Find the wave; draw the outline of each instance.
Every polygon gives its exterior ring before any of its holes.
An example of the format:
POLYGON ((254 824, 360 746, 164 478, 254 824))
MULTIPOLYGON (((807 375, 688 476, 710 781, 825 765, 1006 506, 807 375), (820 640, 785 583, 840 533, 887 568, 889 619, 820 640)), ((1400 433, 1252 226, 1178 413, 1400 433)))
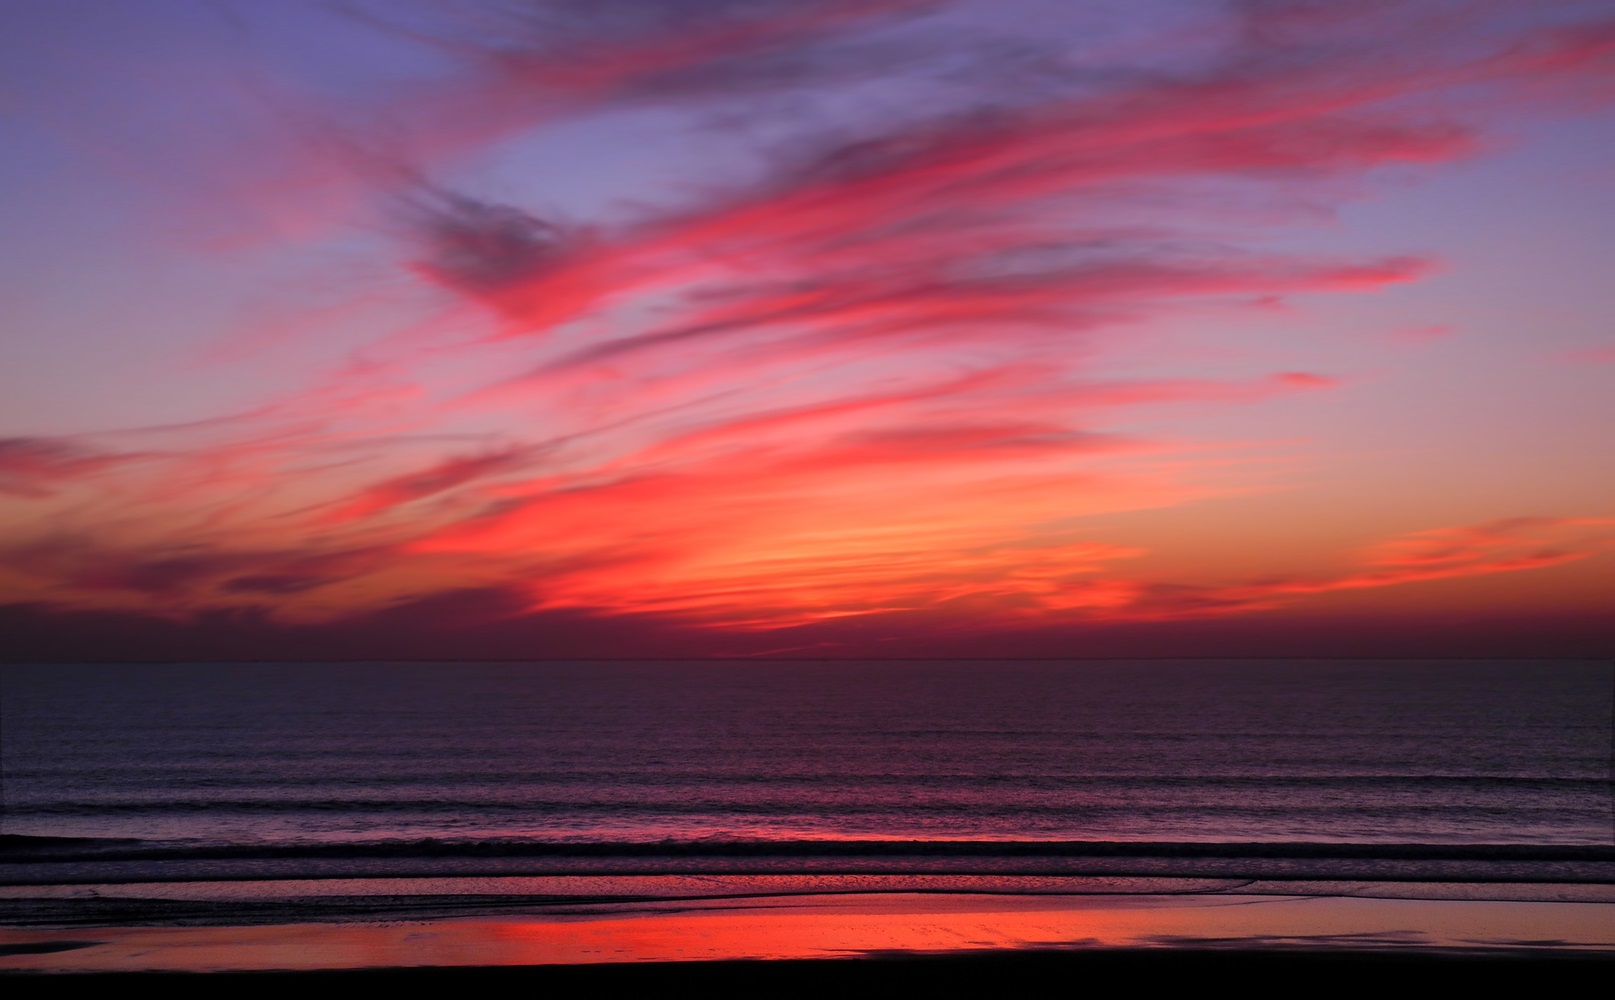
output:
POLYGON ((1419 861, 1615 862, 1615 846, 1564 844, 1446 844, 1424 843, 1072 841, 890 840, 778 840, 714 839, 643 842, 565 842, 518 839, 443 840, 431 839, 255 844, 205 844, 101 838, 8 836, 0 837, 0 862, 333 859, 619 858, 624 859, 870 859, 945 858, 950 859, 1075 858, 1386 860, 1419 861))

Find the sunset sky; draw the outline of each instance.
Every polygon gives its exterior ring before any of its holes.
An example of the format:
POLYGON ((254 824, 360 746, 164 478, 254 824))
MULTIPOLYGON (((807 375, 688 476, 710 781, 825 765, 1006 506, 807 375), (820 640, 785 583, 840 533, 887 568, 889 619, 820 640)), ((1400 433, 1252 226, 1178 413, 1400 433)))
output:
POLYGON ((8 658, 702 655, 1607 655, 1615 644, 1615 8, 1609 0, 1094 0, 600 0, 586 4, 529 0, 65 0, 0 8, 0 617, 8 658))

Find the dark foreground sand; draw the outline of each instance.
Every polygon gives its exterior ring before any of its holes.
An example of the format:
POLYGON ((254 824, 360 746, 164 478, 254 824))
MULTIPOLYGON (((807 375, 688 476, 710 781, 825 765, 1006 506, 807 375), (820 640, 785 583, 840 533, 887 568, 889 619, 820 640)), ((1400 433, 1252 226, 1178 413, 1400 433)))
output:
MULTIPOLYGON (((281 972, 237 972, 202 975, 169 972, 85 974, 71 977, 74 984, 91 989, 160 988, 167 995, 226 991, 236 988, 431 991, 472 991, 514 989, 662 990, 869 989, 1001 992, 1005 990, 1171 987, 1197 989, 1214 982, 1267 991, 1302 991, 1322 987, 1450 990, 1467 988, 1599 990, 1615 966, 1609 955, 1510 955, 1165 949, 960 953, 938 956, 888 956, 846 959, 607 964, 555 966, 439 967, 281 972)), ((7 996, 59 995, 66 983, 61 976, 42 973, 9 973, 0 978, 7 996)))

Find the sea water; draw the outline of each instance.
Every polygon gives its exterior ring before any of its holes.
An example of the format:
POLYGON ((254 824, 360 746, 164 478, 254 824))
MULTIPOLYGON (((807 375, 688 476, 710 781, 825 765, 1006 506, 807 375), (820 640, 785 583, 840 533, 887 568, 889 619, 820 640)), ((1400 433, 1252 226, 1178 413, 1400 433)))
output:
POLYGON ((0 880, 39 880, 45 870, 158 879, 179 872, 284 877, 347 873, 687 871, 1214 871, 1210 858, 1323 859, 1325 873, 1350 874, 1352 862, 1445 857, 1459 876, 1510 858, 1611 861, 1573 849, 1611 844, 1612 666, 1595 661, 687 661, 520 663, 117 664, 8 666, 0 678, 0 833, 27 855, 0 858, 0 880))

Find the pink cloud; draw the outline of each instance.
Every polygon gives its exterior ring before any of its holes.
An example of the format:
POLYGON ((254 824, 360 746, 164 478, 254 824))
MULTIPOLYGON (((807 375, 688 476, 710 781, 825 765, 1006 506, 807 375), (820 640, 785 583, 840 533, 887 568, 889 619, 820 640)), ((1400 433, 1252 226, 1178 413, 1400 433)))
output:
POLYGON ((1397 341, 1408 343, 1418 343, 1432 341, 1449 337, 1454 334, 1454 328, 1449 324, 1425 324, 1403 327, 1394 331, 1391 335, 1397 341))
POLYGON ((1302 372, 1283 372, 1272 377, 1274 381, 1286 387, 1297 389, 1305 389, 1328 388, 1340 384, 1337 379, 1312 373, 1302 372))
POLYGON ((0 438, 0 493, 24 498, 43 499, 69 485, 147 458, 140 454, 122 454, 103 452, 68 441, 48 438, 0 438))
POLYGON ((323 520, 329 523, 338 523, 368 517, 414 501, 434 496, 478 480, 520 470, 532 464, 538 456, 533 449, 508 449, 501 452, 446 460, 425 469, 388 479, 365 488, 325 514, 323 520))
POLYGON ((1169 620, 1186 617, 1234 615, 1279 607, 1305 598, 1337 592, 1367 590, 1441 580, 1486 576, 1549 568, 1583 560, 1615 549, 1615 517, 1550 518, 1534 517, 1508 519, 1476 525, 1426 530, 1386 541, 1364 553, 1357 568, 1336 576, 1277 580, 1209 587, 1155 583, 1143 593, 1137 605, 1123 610, 1122 615, 1169 620))
POLYGON ((683 616, 708 627, 771 628, 856 616, 946 608, 988 619, 1134 620, 1238 614, 1336 592, 1559 565, 1604 550, 1604 520, 1513 522, 1424 533, 1387 543, 1347 573, 1217 585, 1126 570, 1147 545, 1088 536, 1083 517, 1181 504, 1226 490, 1195 482, 1191 444, 1133 434, 1128 422, 1147 406, 1240 406, 1342 383, 1257 359, 1246 376, 1187 378, 1164 356, 1150 375, 1120 381, 1095 366, 1095 349, 1205 307, 1313 294, 1358 295, 1425 278, 1437 262, 1398 247, 1348 260, 1264 249, 1269 215, 1228 209, 1228 192, 1331 200, 1381 166, 1438 164, 1476 153, 1495 110, 1607 86, 1610 24, 1468 27, 1475 4, 1234 5, 1224 44, 1179 68, 1055 69, 1041 87, 981 89, 900 115, 868 113, 794 129, 749 180, 717 181, 625 217, 578 220, 456 189, 441 179, 511 136, 595 114, 603 132, 625 106, 679 113, 779 90, 847 87, 881 76, 888 51, 907 85, 930 79, 921 35, 860 38, 863 28, 921 27, 925 4, 768 3, 683 7, 645 0, 587 15, 582 7, 494 7, 490 25, 387 25, 446 54, 454 71, 396 93, 419 164, 378 157, 353 194, 393 208, 409 295, 428 296, 443 312, 363 345, 350 361, 303 390, 206 424, 131 432, 143 455, 42 438, 0 442, 0 493, 42 501, 93 478, 99 495, 8 528, 5 569, 26 578, 9 594, 204 612, 256 606, 270 594, 288 618, 338 618, 454 590, 516 595, 510 609, 683 616))
POLYGON ((1568 352, 1559 356, 1559 360, 1576 364, 1606 364, 1615 363, 1615 346, 1589 348, 1568 352))

